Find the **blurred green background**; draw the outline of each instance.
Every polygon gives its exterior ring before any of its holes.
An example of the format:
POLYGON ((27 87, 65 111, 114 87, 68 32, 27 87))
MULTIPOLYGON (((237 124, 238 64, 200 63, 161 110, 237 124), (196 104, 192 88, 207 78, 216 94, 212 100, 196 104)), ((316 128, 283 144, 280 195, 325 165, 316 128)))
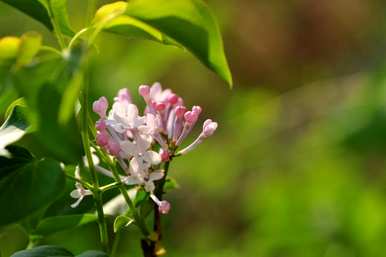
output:
MULTIPOLYGON (((386 2, 382 0, 286 0, 209 0, 209 4, 220 21, 227 55, 234 77, 234 90, 229 90, 225 84, 187 53, 175 48, 140 40, 131 40, 111 34, 104 34, 99 41, 100 53, 95 55, 92 64, 92 98, 106 95, 111 99, 119 88, 129 87, 135 95, 138 85, 158 81, 185 98, 187 105, 201 105, 204 110, 202 119, 210 117, 219 122, 218 133, 192 153, 171 163, 171 175, 179 181, 180 188, 166 196, 172 204, 172 212, 164 218, 164 242, 169 256, 248 257, 386 257, 386 66, 385 57, 386 37, 386 2)), ((43 32, 46 44, 54 44, 54 39, 44 27, 4 4, 0 4, 0 36, 20 35, 28 29, 43 32)), ((77 253, 99 245, 96 225, 90 225, 77 230, 62 232, 45 239, 45 243, 60 244, 77 253)), ((0 252, 3 257, 26 246, 27 237, 16 225, 3 229, 0 235, 0 252)), ((118 257, 141 256, 136 229, 131 228, 122 233, 118 247, 118 257)), ((79 30, 84 22, 87 1, 70 0, 70 12, 74 26, 79 30)))

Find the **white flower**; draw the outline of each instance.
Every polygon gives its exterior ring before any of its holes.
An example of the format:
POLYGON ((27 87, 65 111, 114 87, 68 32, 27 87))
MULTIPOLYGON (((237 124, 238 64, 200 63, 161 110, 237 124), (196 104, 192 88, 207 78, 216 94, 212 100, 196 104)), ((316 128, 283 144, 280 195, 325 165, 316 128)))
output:
POLYGON ((141 168, 141 169, 145 170, 149 168, 153 165, 158 165, 161 161, 161 157, 156 151, 149 150, 151 146, 152 140, 152 136, 142 135, 135 135, 134 138, 135 140, 131 141, 129 140, 121 141, 121 152, 123 157, 128 159, 133 156, 131 162, 136 161, 141 168))
MULTIPOLYGON (((70 195, 73 198, 77 199, 77 201, 71 205, 72 208, 76 208, 78 206, 85 196, 92 195, 92 192, 89 190, 84 188, 82 184, 78 182, 76 182, 75 185, 76 189, 71 192, 70 195)), ((75 170, 75 178, 77 179, 81 179, 80 176, 80 171, 78 165, 75 170)))
POLYGON ((123 181, 123 182, 129 185, 143 185, 145 190, 148 192, 153 192, 155 188, 154 181, 156 181, 162 179, 164 175, 164 172, 160 170, 151 172, 150 173, 146 173, 141 170, 137 170, 139 171, 133 171, 130 176, 125 177, 123 181))
POLYGON ((135 129, 144 124, 145 118, 138 115, 138 108, 133 104, 125 102, 114 102, 112 109, 109 114, 109 116, 107 121, 107 125, 113 127, 117 133, 124 133, 130 129, 135 129))

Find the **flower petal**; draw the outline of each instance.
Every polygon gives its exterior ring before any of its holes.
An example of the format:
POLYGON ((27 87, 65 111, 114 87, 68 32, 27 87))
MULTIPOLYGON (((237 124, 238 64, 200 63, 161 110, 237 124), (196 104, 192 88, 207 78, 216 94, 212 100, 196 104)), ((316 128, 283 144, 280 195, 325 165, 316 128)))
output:
POLYGON ((153 192, 155 188, 155 186, 153 182, 151 181, 147 181, 149 182, 145 182, 144 189, 148 192, 153 192))
POLYGON ((70 195, 71 197, 76 199, 77 198, 83 197, 82 196, 82 195, 80 191, 81 191, 80 189, 76 189, 72 191, 71 191, 70 195))
POLYGON ((121 150, 124 152, 124 155, 129 156, 129 157, 138 154, 137 145, 132 142, 127 140, 120 143, 121 150))
POLYGON ((82 195, 77 201, 70 205, 72 208, 75 208, 80 204, 84 197, 82 195))
POLYGON ((160 154, 154 151, 147 151, 146 154, 149 159, 149 161, 150 161, 152 165, 157 165, 161 163, 162 159, 160 154))
POLYGON ((139 185, 143 183, 143 182, 144 181, 139 178, 135 176, 126 176, 128 177, 124 177, 122 180, 125 184, 130 185, 139 185))
POLYGON ((149 181, 153 181, 162 179, 164 176, 164 172, 162 171, 156 171, 151 173, 150 173, 149 177, 149 181))

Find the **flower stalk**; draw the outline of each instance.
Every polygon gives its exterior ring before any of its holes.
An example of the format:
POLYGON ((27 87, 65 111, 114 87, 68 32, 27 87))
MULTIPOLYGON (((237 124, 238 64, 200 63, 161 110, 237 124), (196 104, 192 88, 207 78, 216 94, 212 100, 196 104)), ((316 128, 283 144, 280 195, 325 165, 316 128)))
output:
POLYGON ((81 95, 82 104, 81 113, 81 123, 80 121, 82 143, 87 159, 88 166, 91 174, 92 181, 94 188, 92 191, 95 202, 96 209, 98 217, 98 224, 101 244, 104 250, 108 252, 109 250, 109 244, 106 221, 104 216, 103 207, 102 192, 99 188, 99 183, 91 154, 90 147, 88 128, 88 83, 86 82, 83 87, 83 91, 81 95))

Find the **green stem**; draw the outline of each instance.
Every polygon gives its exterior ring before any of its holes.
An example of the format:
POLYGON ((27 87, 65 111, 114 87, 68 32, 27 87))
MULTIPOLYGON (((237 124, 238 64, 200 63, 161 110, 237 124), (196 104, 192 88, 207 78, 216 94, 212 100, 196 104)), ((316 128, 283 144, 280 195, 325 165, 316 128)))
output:
POLYGON ((117 182, 116 182, 100 187, 99 189, 103 192, 116 188, 120 187, 119 186, 119 183, 117 182))
POLYGON ((84 186, 86 188, 92 190, 95 188, 90 184, 85 181, 82 180, 74 177, 72 175, 66 174, 65 175, 66 177, 76 182, 78 182, 84 186))
POLYGON ((101 243, 104 250, 108 252, 109 246, 106 221, 104 216, 103 207, 102 193, 99 187, 99 183, 94 165, 91 154, 90 147, 88 128, 88 83, 86 80, 83 89, 82 97, 81 122, 81 134, 83 146, 87 159, 90 172, 91 172, 91 176, 94 187, 93 194, 95 202, 98 219, 98 223, 101 243))
POLYGON ((136 209, 134 204, 130 198, 125 187, 120 178, 120 176, 117 170, 115 165, 109 157, 102 151, 97 147, 95 147, 97 155, 106 163, 107 163, 109 167, 112 171, 115 181, 118 183, 118 187, 124 198, 130 210, 132 211, 134 220, 135 220, 135 224, 139 227, 143 235, 147 238, 150 234, 146 226, 146 224, 143 218, 136 209))
POLYGON ((120 178, 120 176, 117 170, 116 169, 114 164, 110 164, 114 177, 114 178, 119 184, 119 188, 130 210, 132 211, 135 222, 140 229, 142 233, 145 237, 149 237, 149 232, 147 228, 144 220, 140 215, 131 199, 130 198, 126 189, 120 178))
POLYGON ((41 46, 40 50, 43 51, 51 52, 56 54, 60 56, 62 56, 62 53, 55 48, 48 46, 43 46, 45 45, 41 46))

